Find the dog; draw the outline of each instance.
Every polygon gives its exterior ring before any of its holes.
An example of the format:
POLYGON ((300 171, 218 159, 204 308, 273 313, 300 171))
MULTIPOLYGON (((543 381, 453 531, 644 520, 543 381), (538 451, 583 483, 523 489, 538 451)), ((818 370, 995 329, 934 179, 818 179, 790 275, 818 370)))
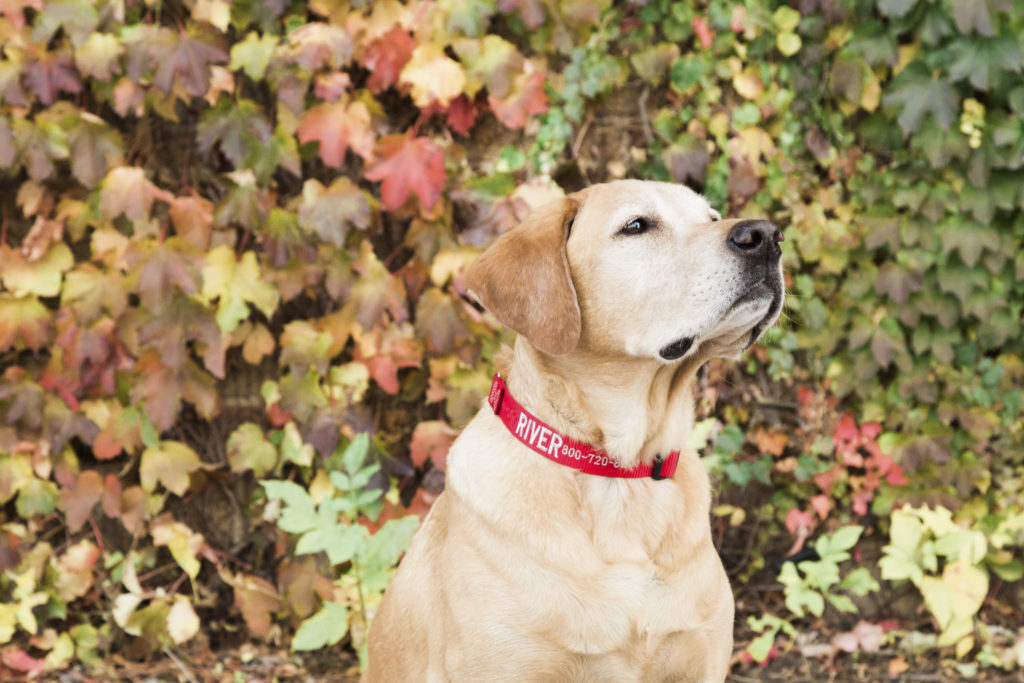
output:
POLYGON ((734 603, 728 579, 710 537, 710 482, 695 452, 684 449, 693 424, 693 386, 697 369, 711 357, 737 357, 779 318, 784 296, 779 228, 764 220, 723 220, 704 198, 681 184, 622 180, 590 187, 540 209, 495 241, 467 270, 468 296, 518 334, 512 348, 496 361, 499 369, 490 397, 449 449, 446 489, 435 502, 385 594, 371 626, 365 681, 393 683, 407 681, 723 681, 732 652, 734 603))

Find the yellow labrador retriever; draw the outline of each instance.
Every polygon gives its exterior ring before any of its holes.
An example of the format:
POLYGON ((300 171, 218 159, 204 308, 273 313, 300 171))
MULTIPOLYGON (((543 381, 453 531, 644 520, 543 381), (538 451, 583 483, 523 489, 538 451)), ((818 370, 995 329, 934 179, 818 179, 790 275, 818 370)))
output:
POLYGON ((503 361, 488 402, 462 432, 449 452, 446 488, 427 517, 384 597, 370 631, 367 681, 389 683, 409 681, 723 681, 731 654, 734 606, 730 586, 710 536, 709 481, 695 453, 684 450, 693 420, 692 384, 697 367, 713 356, 736 357, 779 317, 783 296, 778 228, 767 221, 722 220, 701 196, 681 185, 625 180, 591 187, 537 211, 498 240, 473 264, 468 274, 468 293, 520 335, 503 361))

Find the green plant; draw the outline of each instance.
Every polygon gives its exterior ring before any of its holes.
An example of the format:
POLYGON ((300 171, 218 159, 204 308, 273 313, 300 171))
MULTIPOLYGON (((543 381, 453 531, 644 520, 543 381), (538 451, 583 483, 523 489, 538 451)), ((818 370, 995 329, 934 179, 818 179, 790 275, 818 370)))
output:
POLYGON ((796 638, 797 632, 791 623, 785 620, 766 613, 760 617, 750 616, 747 621, 750 628, 759 634, 747 647, 745 651, 752 660, 762 664, 767 662, 773 654, 776 639, 780 631, 791 638, 796 638))
POLYGON ((381 513, 384 491, 367 485, 380 470, 379 462, 368 462, 370 439, 364 432, 351 441, 339 454, 340 469, 329 472, 329 486, 319 488, 316 498, 305 488, 292 481, 266 480, 261 482, 269 499, 281 503, 277 526, 295 537, 295 552, 300 555, 324 552, 330 565, 340 572, 333 596, 325 600, 320 611, 303 621, 292 640, 292 650, 310 650, 337 643, 351 630, 357 651, 365 658, 365 637, 368 632, 370 616, 395 570, 399 557, 408 547, 418 525, 418 517, 412 516, 387 520, 373 534, 359 519, 364 516, 375 522, 381 513))
POLYGON ((1016 555, 1024 544, 1024 512, 1006 511, 970 526, 955 522, 951 511, 942 507, 931 508, 924 506, 917 508, 907 506, 893 511, 890 518, 890 543, 883 548, 884 556, 879 562, 882 578, 893 581, 909 580, 921 591, 925 605, 933 615, 941 630, 937 642, 940 647, 954 645, 959 658, 965 656, 974 646, 975 618, 988 593, 991 571, 1006 581, 1019 580, 1024 574, 1024 566, 1016 555))
POLYGON ((784 586, 786 607, 798 617, 803 617, 806 610, 817 617, 823 616, 826 601, 841 612, 855 612, 856 608, 850 597, 842 592, 847 592, 859 597, 880 588, 866 567, 859 567, 847 573, 845 577, 840 578, 840 564, 850 559, 849 551, 856 543, 863 531, 862 526, 843 526, 831 534, 820 536, 813 546, 818 555, 818 560, 803 560, 798 563, 786 562, 779 573, 779 580, 784 586))

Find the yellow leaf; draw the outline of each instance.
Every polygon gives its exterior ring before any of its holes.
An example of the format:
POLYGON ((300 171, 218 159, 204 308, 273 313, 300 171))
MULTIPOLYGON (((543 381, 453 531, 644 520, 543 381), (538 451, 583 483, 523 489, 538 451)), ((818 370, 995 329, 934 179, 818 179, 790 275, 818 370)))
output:
POLYGON ((867 81, 862 89, 860 101, 860 106, 865 110, 869 112, 875 111, 880 104, 881 90, 881 85, 879 80, 873 73, 869 72, 867 77, 867 81))
POLYGON ((4 246, 0 248, 0 276, 5 287, 17 297, 32 295, 47 297, 57 296, 60 292, 64 272, 74 266, 74 258, 68 246, 62 241, 51 246, 38 260, 30 261, 23 256, 21 252, 4 246))
POLYGON ((12 604, 0 603, 0 644, 5 644, 10 641, 16 631, 17 621, 17 606, 12 604))
POLYGON ((74 642, 69 633, 65 632, 59 635, 54 643, 52 648, 45 658, 45 669, 49 671, 65 670, 74 655, 74 642))
POLYGON ((260 269, 254 252, 248 250, 237 263, 233 249, 225 244, 210 250, 207 254, 207 262, 202 271, 203 283, 201 296, 206 303, 218 300, 216 319, 222 333, 230 335, 249 314, 247 303, 251 303, 261 310, 268 318, 272 316, 278 306, 279 294, 275 287, 262 279, 260 269))
POLYGON ((968 635, 957 641, 955 649, 957 659, 962 659, 974 648, 974 639, 973 635, 968 635))
POLYGON ((158 448, 148 448, 142 453, 139 474, 142 488, 151 493, 156 487, 157 483, 162 483, 165 488, 179 496, 185 493, 189 485, 189 474, 201 466, 198 454, 182 442, 165 440, 160 442, 158 448))
POLYGON ((330 481, 328 473, 326 469, 319 469, 308 487, 310 496, 315 504, 318 505, 323 501, 333 497, 336 489, 330 481))
POLYGON ((733 85, 737 92, 743 97, 749 100, 755 100, 763 94, 764 88, 763 84, 757 71, 754 67, 748 67, 733 77, 733 85))
POLYGON ((439 45, 428 43, 418 46, 414 51, 412 57, 400 73, 400 82, 409 85, 414 103, 421 108, 436 102, 440 107, 445 107, 463 92, 466 84, 466 76, 462 66, 447 56, 439 45))
POLYGON ((430 275, 431 280, 437 287, 442 287, 452 278, 460 272, 479 256, 479 250, 470 248, 444 248, 439 251, 435 257, 431 266, 430 275))
POLYGON ((198 21, 204 21, 212 25, 223 32, 228 29, 230 22, 230 4, 224 0, 197 0, 192 11, 192 18, 198 21))
POLYGON ((795 55, 801 49, 802 45, 800 37, 794 33, 790 32, 782 32, 777 35, 777 46, 782 55, 789 56, 795 55))
POLYGON ((184 524, 173 520, 169 514, 165 514, 154 520, 151 526, 151 533, 154 545, 162 545, 167 546, 175 560, 184 571, 193 579, 198 575, 200 564, 197 555, 204 542, 202 535, 194 531, 184 524))

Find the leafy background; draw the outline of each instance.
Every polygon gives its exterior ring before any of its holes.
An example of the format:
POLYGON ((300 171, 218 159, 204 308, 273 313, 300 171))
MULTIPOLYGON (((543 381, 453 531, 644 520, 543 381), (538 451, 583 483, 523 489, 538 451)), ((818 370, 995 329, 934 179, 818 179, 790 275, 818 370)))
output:
POLYGON ((626 176, 688 182, 729 215, 769 217, 784 227, 789 302, 785 321, 739 365, 714 362, 702 370, 695 440, 721 491, 712 525, 740 605, 735 672, 807 663, 836 672, 866 661, 895 677, 919 670, 988 678, 1023 665, 1024 345, 1024 175, 1024 5, 1019 0, 571 1, 528 0, 174 1, 0 0, 0 666, 3 677, 38 677, 69 669, 100 680, 155 671, 182 678, 297 674, 320 661, 357 670, 367 625, 397 558, 443 485, 446 449, 487 392, 492 356, 509 333, 462 302, 464 268, 491 240, 546 200, 595 182, 626 176), (286 647, 317 654, 270 657, 286 647))

